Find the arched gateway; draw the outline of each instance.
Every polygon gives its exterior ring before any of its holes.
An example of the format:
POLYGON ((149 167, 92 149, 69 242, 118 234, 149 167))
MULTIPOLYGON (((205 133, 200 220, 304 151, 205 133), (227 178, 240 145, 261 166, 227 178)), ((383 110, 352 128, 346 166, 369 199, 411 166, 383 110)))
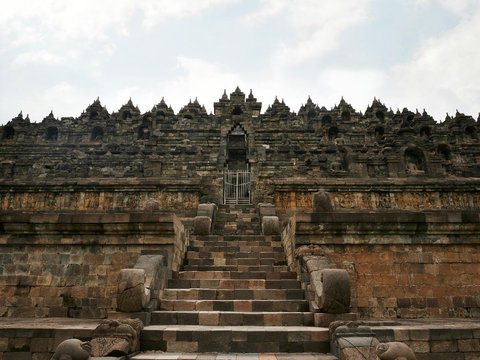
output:
POLYGON ((224 176, 224 204, 251 204, 251 181, 249 165, 247 157, 248 144, 246 131, 237 123, 227 135, 227 161, 224 176))

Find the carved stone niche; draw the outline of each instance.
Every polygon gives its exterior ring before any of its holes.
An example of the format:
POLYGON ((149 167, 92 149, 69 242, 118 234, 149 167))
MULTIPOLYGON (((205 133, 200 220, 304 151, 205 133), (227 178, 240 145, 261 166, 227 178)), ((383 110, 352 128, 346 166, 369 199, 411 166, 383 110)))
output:
POLYGON ((404 154, 405 172, 409 175, 424 175, 426 172, 426 162, 425 157, 423 153, 420 149, 416 148, 407 148, 404 154))
POLYGON ((106 320, 102 321, 92 333, 91 348, 91 355, 94 357, 119 356, 124 356, 139 351, 140 347, 140 334, 144 324, 138 319, 106 320))

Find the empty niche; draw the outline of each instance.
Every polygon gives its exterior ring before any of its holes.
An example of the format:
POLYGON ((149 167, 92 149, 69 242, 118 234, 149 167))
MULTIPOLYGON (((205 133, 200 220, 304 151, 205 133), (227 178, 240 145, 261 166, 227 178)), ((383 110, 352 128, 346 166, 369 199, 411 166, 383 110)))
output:
POLYGON ((328 131, 328 139, 331 141, 335 140, 338 136, 338 128, 336 127, 330 127, 328 131))
POLYGON ((465 134, 468 138, 473 139, 477 139, 477 135, 476 130, 474 126, 467 126, 465 129, 465 134))
POLYGON ((15 131, 13 127, 11 126, 5 126, 3 132, 3 139, 8 140, 10 140, 14 139, 15 133, 15 131))
POLYGON ((384 139, 384 134, 385 132, 384 127, 380 126, 379 126, 375 128, 374 133, 375 139, 378 141, 380 141, 384 139))
POLYGON ((342 121, 350 121, 351 117, 351 115, 349 111, 344 111, 341 113, 341 117, 342 121))
POLYGON ((91 134, 91 140, 94 141, 99 141, 103 140, 104 132, 103 133, 103 128, 99 126, 97 126, 93 128, 91 134))
POLYGON ((243 112, 240 106, 239 107, 238 105, 234 107, 231 113, 233 115, 241 115, 243 112))
POLYGON ((417 175, 425 173, 426 169, 426 164, 425 157, 423 153, 420 149, 416 148, 407 148, 404 154, 405 170, 407 174, 417 175))
POLYGON ((150 128, 150 124, 146 122, 143 123, 143 124, 139 126, 138 130, 138 134, 137 138, 140 140, 146 140, 150 138, 151 133, 150 128))
POLYGON ((385 118, 384 112, 380 110, 378 111, 377 111, 375 115, 377 119, 381 122, 384 122, 385 118))
POLYGON ((446 144, 439 144, 437 147, 437 153, 443 160, 447 160, 447 161, 451 160, 451 152, 449 146, 446 144))
POLYGON ((330 115, 324 115, 321 120, 322 125, 330 125, 332 123, 332 119, 330 115))
POLYGON ((424 137, 425 138, 429 138, 431 135, 431 128, 427 126, 425 126, 420 129, 420 136, 424 137))
POLYGON ((50 141, 54 141, 58 140, 58 128, 53 126, 47 128, 46 134, 45 136, 46 140, 50 141))

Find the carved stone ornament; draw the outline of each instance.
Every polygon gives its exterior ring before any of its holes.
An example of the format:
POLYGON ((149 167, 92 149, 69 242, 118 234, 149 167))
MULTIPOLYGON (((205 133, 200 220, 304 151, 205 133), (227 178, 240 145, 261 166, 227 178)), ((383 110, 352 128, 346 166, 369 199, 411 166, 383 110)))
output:
POLYGON ((68 339, 59 344, 51 360, 86 360, 90 359, 91 347, 91 342, 84 342, 78 339, 68 339))
POLYGON ((92 356, 98 357, 107 356, 121 356, 130 354, 139 350, 140 344, 140 333, 143 328, 143 323, 137 319, 107 320, 102 321, 98 327, 93 331, 91 344, 92 348, 92 356))

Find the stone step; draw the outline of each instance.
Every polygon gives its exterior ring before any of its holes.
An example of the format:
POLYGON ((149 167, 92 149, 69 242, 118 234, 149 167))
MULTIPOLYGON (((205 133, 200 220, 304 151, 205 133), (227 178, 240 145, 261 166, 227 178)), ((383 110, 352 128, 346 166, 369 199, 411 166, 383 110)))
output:
POLYGON ((221 326, 240 326, 244 325, 249 326, 313 326, 314 322, 313 313, 309 312, 243 312, 221 311, 154 311, 151 315, 151 325, 198 325, 221 326))
POLYGON ((249 289, 204 289, 194 288, 192 289, 164 289, 161 298, 164 300, 243 300, 290 300, 297 299, 302 300, 305 298, 303 289, 257 289, 253 290, 249 289))
POLYGON ((312 353, 231 353, 227 354, 213 353, 193 353, 175 352, 147 351, 138 354, 130 358, 132 360, 293 360, 291 359, 300 360, 339 360, 336 356, 326 354, 312 353))
POLYGON ((188 259, 186 265, 206 265, 213 266, 211 265, 220 266, 257 266, 265 265, 270 266, 282 266, 287 264, 285 259, 263 258, 246 258, 240 259, 232 258, 234 259, 216 258, 206 258, 198 259, 192 258, 194 259, 188 259))
POLYGON ((243 353, 270 352, 281 352, 292 353, 309 352, 326 353, 330 351, 329 340, 329 328, 286 326, 259 326, 219 326, 165 325, 151 325, 144 328, 141 335, 142 350, 157 350, 171 352, 220 352, 224 353, 237 352, 243 353))
POLYGON ((225 243, 220 243, 215 245, 199 246, 189 246, 188 250, 194 252, 204 253, 205 252, 215 252, 238 253, 243 253, 252 252, 256 253, 265 252, 274 252, 283 253, 284 251, 282 247, 278 246, 274 247, 270 246, 236 246, 225 243))
POLYGON ((299 281, 291 279, 274 280, 256 279, 193 279, 195 280, 187 279, 169 279, 167 288, 184 288, 182 289, 197 288, 222 289, 251 289, 249 290, 258 289, 301 289, 301 284, 299 281))
POLYGON ((277 272, 255 271, 244 272, 236 271, 181 271, 175 275, 175 278, 180 279, 188 279, 192 280, 199 279, 263 279, 270 280, 293 279, 297 279, 297 274, 289 271, 277 272))
POLYGON ((309 311, 309 305, 307 300, 234 300, 200 300, 196 299, 192 300, 171 300, 161 299, 159 302, 159 306, 158 310, 177 311, 238 311, 242 312, 249 311, 276 312, 305 312, 309 311))
POLYGON ((252 272, 258 271, 273 272, 278 272, 289 271, 288 266, 284 265, 283 266, 261 265, 256 266, 238 265, 240 266, 230 265, 219 266, 211 265, 182 265, 182 271, 229 271, 252 272))
POLYGON ((223 241, 227 242, 236 241, 246 241, 275 242, 280 241, 281 239, 280 235, 270 235, 266 236, 262 235, 196 235, 192 238, 195 240, 204 241, 223 241))
POLYGON ((282 260, 286 258, 283 252, 275 252, 271 251, 263 252, 224 252, 220 251, 216 252, 204 251, 187 251, 186 259, 233 259, 241 260, 239 259, 271 259, 282 260))
POLYGON ((253 240, 249 241, 247 240, 243 241, 239 240, 225 240, 223 239, 206 241, 198 240, 192 240, 189 245, 194 248, 217 247, 225 247, 223 246, 232 247, 246 248, 259 247, 265 247, 283 249, 283 244, 279 241, 261 241, 253 240))

